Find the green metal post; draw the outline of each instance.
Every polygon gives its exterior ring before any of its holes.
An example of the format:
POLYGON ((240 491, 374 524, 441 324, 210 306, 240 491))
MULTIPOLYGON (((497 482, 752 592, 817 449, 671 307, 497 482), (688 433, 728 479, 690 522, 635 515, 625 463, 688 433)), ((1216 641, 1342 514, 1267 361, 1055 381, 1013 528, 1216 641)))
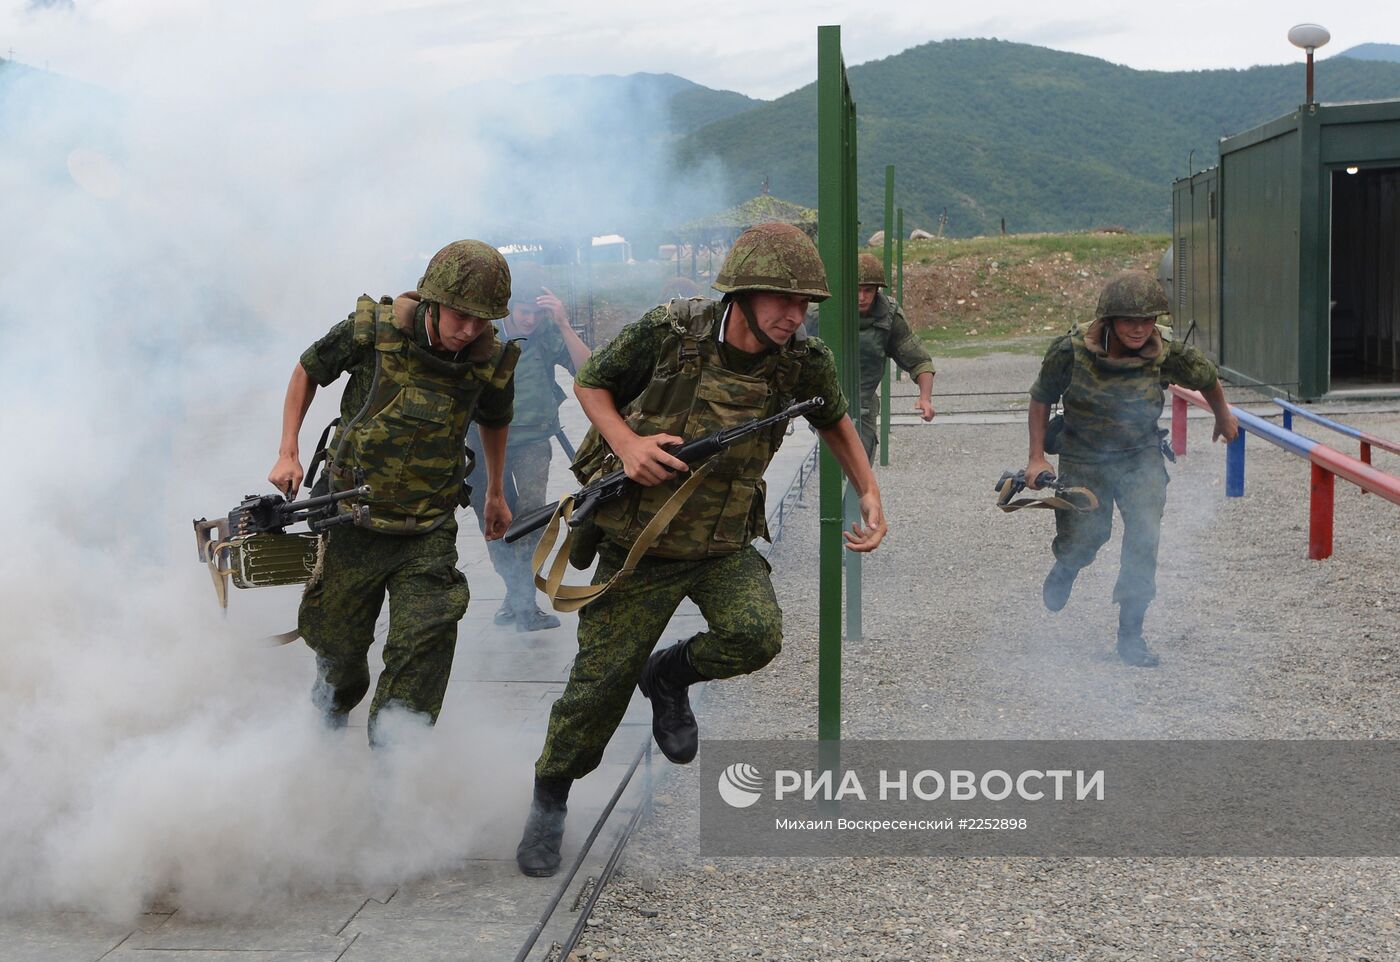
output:
MULTIPOLYGON (((887 284, 891 276, 893 235, 894 165, 887 165, 885 183, 885 200, 883 226, 883 271, 887 284)), ((879 441, 880 466, 889 466, 889 442, 891 407, 891 389, 890 360, 886 358, 883 365, 881 389, 881 403, 879 441)))
MULTIPOLYGON (((849 398, 858 397, 859 372, 856 333, 857 329, 854 182, 854 111, 841 54, 839 25, 818 27, 818 179, 819 201, 818 240, 832 296, 820 305, 819 334, 833 351, 842 388, 849 398)), ((847 557, 846 575, 859 584, 859 557, 843 550, 843 477, 836 458, 823 446, 820 453, 819 664, 818 737, 824 741, 840 741, 842 555, 847 557)))
MULTIPOLYGON (((848 398, 859 399, 861 388, 859 341, 858 284, 858 235, 860 228, 858 217, 857 152, 856 106, 846 85, 846 166, 843 179, 846 200, 847 228, 843 236, 847 241, 847 261, 848 279, 846 287, 849 309, 845 339, 846 369, 842 372, 844 379, 843 390, 848 398)), ((847 552, 846 569, 846 622, 845 641, 858 640, 862 637, 863 558, 861 554, 847 552)), ((861 521, 858 495, 851 486, 846 486, 846 523, 848 527, 861 521)))
POLYGON ((904 296, 904 247, 903 214, 902 208, 898 208, 896 214, 896 231, 898 236, 896 253, 897 265, 896 296, 897 303, 902 307, 904 296))

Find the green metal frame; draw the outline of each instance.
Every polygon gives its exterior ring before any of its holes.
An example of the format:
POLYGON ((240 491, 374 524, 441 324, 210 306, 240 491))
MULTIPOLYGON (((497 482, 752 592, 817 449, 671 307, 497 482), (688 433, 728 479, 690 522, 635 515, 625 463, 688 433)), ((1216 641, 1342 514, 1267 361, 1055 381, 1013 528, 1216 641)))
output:
MULTIPOLYGON (((856 110, 842 58, 839 26, 818 27, 818 242, 832 296, 820 305, 819 333, 833 352, 843 392, 853 401, 859 398, 858 305, 856 186, 856 110)), ((842 631, 841 620, 843 553, 847 588, 846 637, 860 638, 860 555, 844 551, 842 534, 855 497, 843 492, 844 478, 836 458, 823 446, 820 455, 819 669, 818 738, 832 743, 840 740, 842 631)))
MULTIPOLYGON (((879 442, 880 460, 881 466, 889 466, 889 442, 891 407, 891 362, 887 357, 884 362, 882 374, 879 442)), ((884 276, 887 284, 891 276, 893 235, 894 165, 887 165, 885 175, 885 196, 883 238, 883 266, 884 276)))

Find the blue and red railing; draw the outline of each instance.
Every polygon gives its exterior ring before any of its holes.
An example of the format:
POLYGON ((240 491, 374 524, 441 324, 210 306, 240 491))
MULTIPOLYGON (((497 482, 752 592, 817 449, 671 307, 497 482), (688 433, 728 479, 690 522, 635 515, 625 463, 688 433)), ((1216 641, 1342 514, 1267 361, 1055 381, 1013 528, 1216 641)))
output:
MULTIPOLYGON (((1335 477, 1340 477, 1400 506, 1400 478, 1378 470, 1370 464, 1371 447, 1377 447, 1400 454, 1400 445, 1300 409, 1295 405, 1276 399, 1284 409, 1286 421, 1282 427, 1232 406, 1241 428, 1239 436, 1227 446, 1226 495, 1238 498, 1244 494, 1245 437, 1251 433, 1311 462, 1310 511, 1308 558, 1320 561, 1331 556, 1333 545, 1334 498, 1335 477), (1361 444, 1362 459, 1353 458, 1321 443, 1296 433, 1291 428, 1291 417, 1294 413, 1357 439, 1361 444)), ((1171 444, 1177 455, 1186 453, 1187 404, 1209 409, 1209 405, 1199 393, 1172 385, 1171 444)))

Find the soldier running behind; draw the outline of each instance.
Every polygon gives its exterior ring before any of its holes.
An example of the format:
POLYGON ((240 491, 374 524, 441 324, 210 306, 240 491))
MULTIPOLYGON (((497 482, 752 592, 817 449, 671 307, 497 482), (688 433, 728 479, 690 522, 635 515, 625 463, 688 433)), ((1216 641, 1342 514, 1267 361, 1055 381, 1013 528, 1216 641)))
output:
POLYGON ((1144 615, 1155 594, 1158 548, 1168 477, 1164 462, 1166 432, 1158 429, 1167 383, 1201 391, 1216 416, 1212 439, 1235 440, 1239 428, 1221 387, 1215 365, 1198 349, 1173 341, 1169 329, 1155 322, 1170 309, 1158 281, 1144 273, 1125 272, 1109 280, 1099 297, 1093 324, 1054 339, 1045 355, 1040 373, 1030 390, 1027 486, 1037 490, 1036 477, 1052 469, 1045 453, 1059 453, 1061 479, 1093 491, 1099 506, 1086 513, 1057 507, 1053 550, 1056 560, 1043 585, 1043 601, 1049 611, 1059 611, 1067 604, 1075 578, 1109 539, 1115 502, 1125 524, 1119 572, 1112 599, 1119 605, 1117 653, 1127 665, 1154 668, 1160 660, 1147 646, 1142 634, 1144 615), (1051 406, 1063 399, 1063 422, 1048 432, 1051 406))
MULTIPOLYGON (((863 522, 844 535, 849 550, 875 550, 887 531, 878 487, 850 418, 830 349, 801 330, 808 304, 829 297, 823 264, 810 238, 791 224, 766 223, 750 228, 735 241, 714 283, 724 300, 680 299, 652 310, 592 356, 579 372, 574 390, 593 425, 574 464, 581 482, 620 464, 641 487, 601 505, 595 520, 602 537, 594 584, 605 584, 621 569, 628 549, 665 502, 687 480, 684 463, 667 452, 670 445, 782 410, 795 402, 821 396, 825 404, 808 416, 858 494, 863 522)), ((785 433, 784 424, 737 444, 713 460, 679 513, 645 552, 635 569, 579 612, 579 649, 566 689, 553 707, 542 752, 536 764, 532 805, 517 852, 517 864, 526 875, 547 876, 558 870, 568 794, 572 783, 597 767, 637 684, 652 703, 654 738, 668 760, 688 764, 698 752, 698 728, 686 694, 690 684, 754 672, 773 660, 782 645, 781 617, 767 563, 750 542, 767 536, 762 478, 785 433), (689 596, 707 621, 707 630, 648 657, 680 603, 689 596)))

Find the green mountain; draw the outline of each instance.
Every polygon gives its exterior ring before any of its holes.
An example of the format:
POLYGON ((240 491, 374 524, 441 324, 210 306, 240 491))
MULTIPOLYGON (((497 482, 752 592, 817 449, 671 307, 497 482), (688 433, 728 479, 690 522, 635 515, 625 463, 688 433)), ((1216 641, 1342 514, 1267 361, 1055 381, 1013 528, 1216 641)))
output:
MULTIPOLYGON (((1304 98, 1303 64, 1176 73, 1135 70, 1099 59, 997 40, 953 40, 926 44, 849 70, 849 81, 857 104, 860 214, 867 233, 881 226, 885 164, 896 164, 897 201, 905 210, 905 228, 935 229, 940 212, 947 209, 947 233, 958 237, 997 232, 1002 217, 1011 232, 1078 230, 1113 225, 1140 232, 1168 229, 1171 180, 1216 162, 1219 137, 1253 127, 1293 109, 1304 98)), ((676 145, 681 169, 719 159, 734 186, 731 201, 743 200, 768 176, 774 194, 802 204, 816 205, 816 95, 814 83, 771 102, 707 125, 676 145)), ((1336 57, 1317 67, 1317 92, 1324 102, 1400 97, 1400 65, 1336 57)))
POLYGON ((766 103, 733 91, 715 90, 673 74, 635 73, 627 75, 552 75, 512 86, 527 93, 555 97, 574 104, 608 105, 616 109, 615 121, 620 132, 640 120, 647 124, 659 124, 662 129, 633 130, 633 134, 645 137, 657 135, 685 135, 710 124, 752 109, 766 103))
POLYGON ((1400 44, 1366 43, 1349 48, 1333 56, 1338 57, 1345 57, 1363 60, 1395 62, 1400 63, 1400 44))

